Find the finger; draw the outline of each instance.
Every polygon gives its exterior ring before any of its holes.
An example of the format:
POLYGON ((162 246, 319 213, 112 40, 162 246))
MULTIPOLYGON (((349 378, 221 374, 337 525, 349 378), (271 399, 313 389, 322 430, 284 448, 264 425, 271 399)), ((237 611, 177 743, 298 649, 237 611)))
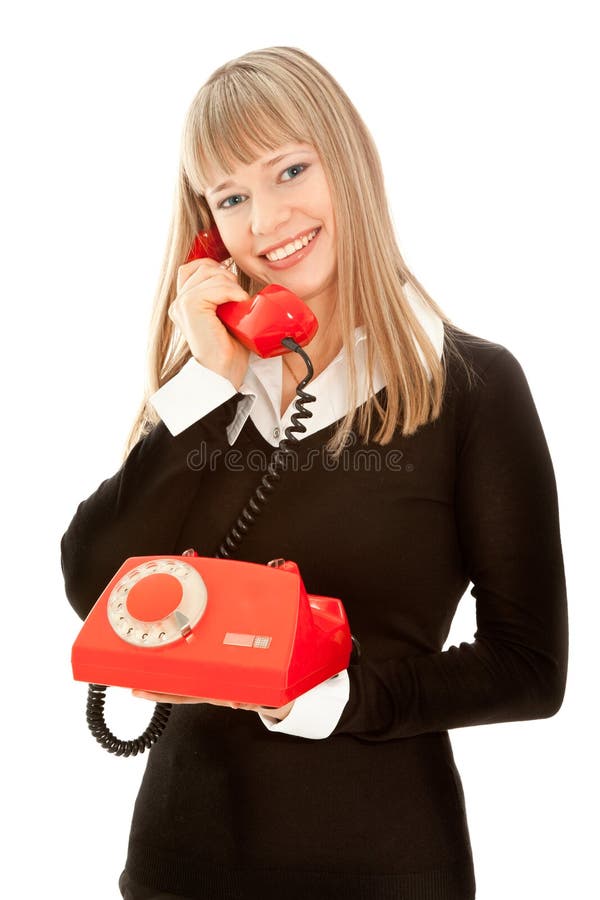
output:
POLYGON ((218 272, 222 273, 226 271, 217 261, 207 257, 192 260, 178 267, 177 276, 177 289, 178 293, 184 283, 198 272, 199 276, 196 280, 202 280, 208 277, 211 273, 218 272))
POLYGON ((208 702, 203 698, 196 698, 179 695, 174 695, 138 690, 132 690, 133 695, 142 699, 147 699, 155 702, 179 704, 188 703, 195 703, 208 702))
POLYGON ((178 704, 188 704, 203 703, 236 709, 242 709, 252 711, 257 711, 263 708, 256 705, 234 701, 228 701, 206 698, 188 697, 190 696, 168 694, 132 689, 132 694, 137 697, 155 702, 178 704))
POLYGON ((211 299, 211 295, 215 295, 219 296, 225 291, 238 293, 242 296, 249 296, 239 284, 235 276, 231 273, 227 273, 223 270, 213 275, 209 275, 205 278, 196 279, 192 276, 182 287, 178 292, 177 297, 180 299, 195 290, 202 284, 202 293, 205 298, 211 299))
POLYGON ((201 259, 194 259, 178 267, 177 274, 177 279, 176 283, 178 292, 187 279, 190 278, 193 273, 200 269, 208 270, 209 268, 213 268, 212 263, 215 262, 205 258, 201 259))
MULTIPOLYGON (((198 303, 205 301, 218 305, 234 300, 239 302, 249 299, 249 295, 237 282, 233 276, 233 281, 227 281, 211 278, 207 279, 203 286, 203 296, 197 300, 198 303), (223 295, 226 290, 226 296, 223 295)), ((187 295, 196 288, 198 284, 191 284, 181 291, 173 302, 168 306, 168 315, 174 325, 181 330, 183 320, 182 316, 187 308, 183 304, 184 298, 187 304, 188 299, 187 295)), ((201 312, 204 307, 200 307, 201 312)))

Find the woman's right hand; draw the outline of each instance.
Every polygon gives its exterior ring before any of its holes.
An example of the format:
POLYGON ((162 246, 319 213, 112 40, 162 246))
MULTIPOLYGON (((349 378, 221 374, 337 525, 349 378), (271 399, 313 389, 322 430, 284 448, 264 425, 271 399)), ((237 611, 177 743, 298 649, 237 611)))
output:
POLYGON ((208 258, 194 259, 179 267, 177 278, 177 294, 167 313, 183 334, 195 359, 206 367, 227 378, 238 390, 241 385, 247 370, 250 351, 229 332, 216 314, 217 307, 222 303, 250 299, 250 295, 238 284, 235 276, 215 260, 208 258))

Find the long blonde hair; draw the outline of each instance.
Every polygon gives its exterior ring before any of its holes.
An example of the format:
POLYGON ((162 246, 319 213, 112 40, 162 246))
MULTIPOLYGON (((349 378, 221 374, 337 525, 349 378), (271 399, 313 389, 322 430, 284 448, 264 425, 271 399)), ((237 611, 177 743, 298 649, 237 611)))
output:
MULTIPOLYGON (((345 92, 325 68, 301 49, 283 46, 251 51, 219 67, 198 91, 189 108, 182 132, 179 171, 168 238, 153 308, 148 345, 145 395, 128 439, 124 456, 160 419, 147 398, 172 378, 192 356, 189 346, 168 315, 169 306, 175 300, 178 267, 186 261, 195 235, 216 224, 203 194, 207 165, 227 172, 255 160, 257 147, 269 151, 287 142, 309 142, 318 153, 330 188, 336 226, 337 254, 337 304, 343 345, 348 359, 350 408, 326 446, 335 457, 341 452, 358 413, 357 431, 361 439, 387 445, 399 423, 405 436, 440 415, 445 382, 446 356, 462 357, 452 335, 445 329, 444 355, 441 359, 407 299, 407 281, 444 323, 454 325, 406 266, 397 245, 385 192, 381 162, 371 134, 345 92), (369 383, 369 399, 357 409, 354 331, 358 324, 365 324, 369 383), (374 392, 370 373, 377 358, 385 381, 387 401, 384 409, 374 392), (381 426, 371 439, 371 425, 374 411, 380 416, 381 426), (416 344, 422 347, 422 362, 416 344)), ((252 296, 266 285, 234 267, 240 285, 252 296)))

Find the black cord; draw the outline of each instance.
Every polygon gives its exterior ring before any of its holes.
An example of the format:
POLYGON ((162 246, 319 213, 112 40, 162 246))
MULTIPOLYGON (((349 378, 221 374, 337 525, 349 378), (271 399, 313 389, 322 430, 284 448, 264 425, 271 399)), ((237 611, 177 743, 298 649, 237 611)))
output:
POLYGON ((302 390, 313 377, 314 371, 309 357, 293 338, 284 338, 283 344, 301 355, 307 367, 307 374, 295 389, 298 397, 295 402, 296 413, 291 416, 292 425, 285 428, 285 436, 272 454, 267 470, 254 494, 245 506, 215 555, 216 558, 231 558, 231 553, 237 551, 241 542, 260 513, 281 478, 278 470, 282 468, 286 456, 292 452, 288 445, 291 441, 297 444, 298 439, 293 432, 305 432, 306 428, 299 420, 312 417, 312 413, 304 408, 304 404, 315 401, 317 397, 302 390))
POLYGON ((118 756, 135 756, 149 748, 156 742, 163 732, 171 711, 172 704, 156 703, 152 718, 148 726, 140 736, 133 740, 123 740, 116 738, 108 728, 104 715, 104 709, 106 690, 106 685, 89 684, 86 715, 89 728, 93 735, 105 750, 118 756))
MULTIPOLYGON (((218 549, 215 558, 231 558, 231 553, 236 552, 244 537, 281 479, 280 471, 287 455, 291 453, 290 442, 299 443, 294 432, 301 433, 307 431, 300 419, 312 417, 312 413, 304 408, 304 404, 316 401, 316 397, 303 390, 313 377, 314 371, 310 358, 293 338, 283 338, 282 344, 299 354, 306 364, 307 374, 295 389, 298 397, 295 402, 296 412, 291 416, 292 425, 285 428, 285 436, 272 454, 266 474, 218 549)), ((89 684, 87 705, 87 722, 96 740, 109 752, 125 756, 134 756, 152 746, 162 734, 167 723, 172 707, 170 703, 157 703, 153 716, 146 730, 137 739, 125 741, 117 739, 109 730, 104 717, 104 710, 106 685, 89 684)), ((354 664, 361 655, 360 646, 356 638, 352 636, 353 647, 350 664, 354 664)))

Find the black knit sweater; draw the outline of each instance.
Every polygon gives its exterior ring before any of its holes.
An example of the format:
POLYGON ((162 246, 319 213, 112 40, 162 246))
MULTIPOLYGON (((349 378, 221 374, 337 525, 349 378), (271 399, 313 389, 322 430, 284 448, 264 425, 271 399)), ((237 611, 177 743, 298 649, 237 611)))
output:
MULTIPOLYGON (((349 669, 350 699, 330 737, 314 740, 268 731, 255 713, 205 704, 174 706, 167 729, 150 754, 132 821, 127 868, 133 879, 157 889, 201 898, 405 898, 409 900, 468 900, 475 896, 475 877, 461 780, 453 759, 448 730, 460 727, 550 717, 561 707, 566 681, 568 646, 567 604, 555 477, 546 441, 523 369, 507 348, 453 329, 464 355, 476 370, 476 384, 469 386, 462 364, 445 353, 448 375, 441 417, 406 438, 397 431, 390 445, 351 445, 336 468, 322 450, 335 425, 300 440, 297 466, 289 468, 235 557, 262 564, 278 556, 297 561, 308 593, 340 597, 362 649, 361 663, 349 669), (474 640, 442 651, 457 605, 471 581, 478 625, 474 640)), ((193 546, 201 556, 212 556, 262 476, 255 465, 225 465, 226 427, 234 416, 238 394, 174 438, 161 421, 134 447, 122 467, 79 506, 60 544, 67 598, 83 618, 124 560, 129 556, 180 553, 193 546), (213 452, 213 464, 199 471, 187 457, 202 444, 213 452)), ((272 450, 249 417, 235 447, 243 453, 268 458, 272 450)))

